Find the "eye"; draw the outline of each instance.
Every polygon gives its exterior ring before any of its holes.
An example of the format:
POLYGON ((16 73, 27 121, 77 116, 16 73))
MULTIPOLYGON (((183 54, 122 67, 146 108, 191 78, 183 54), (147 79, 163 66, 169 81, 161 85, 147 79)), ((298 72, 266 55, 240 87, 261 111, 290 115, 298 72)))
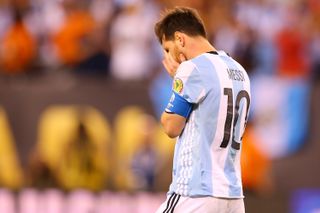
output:
POLYGON ((168 50, 166 47, 165 52, 169 53, 169 48, 168 50))

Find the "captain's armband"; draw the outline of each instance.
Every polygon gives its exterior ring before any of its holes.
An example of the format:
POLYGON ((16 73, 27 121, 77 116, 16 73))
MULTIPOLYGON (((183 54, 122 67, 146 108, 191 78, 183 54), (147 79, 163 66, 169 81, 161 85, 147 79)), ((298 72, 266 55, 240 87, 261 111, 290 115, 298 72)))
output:
POLYGON ((188 118, 191 113, 193 108, 193 104, 184 99, 184 98, 175 92, 173 92, 169 102, 165 110, 165 112, 170 113, 172 113, 180 115, 186 118, 188 118))

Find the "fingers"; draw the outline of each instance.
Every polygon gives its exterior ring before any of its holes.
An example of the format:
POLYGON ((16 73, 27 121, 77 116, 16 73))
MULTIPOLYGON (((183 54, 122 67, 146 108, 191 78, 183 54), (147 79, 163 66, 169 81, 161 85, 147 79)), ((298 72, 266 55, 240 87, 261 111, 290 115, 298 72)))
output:
POLYGON ((174 67, 168 60, 164 59, 162 62, 165 68, 171 77, 175 77, 174 76, 176 72, 177 67, 174 67))
POLYGON ((169 61, 167 62, 173 65, 174 66, 179 66, 179 63, 173 59, 172 55, 166 52, 165 51, 164 58, 165 56, 165 60, 169 61))
POLYGON ((162 62, 165 68, 171 77, 175 77, 174 76, 179 65, 179 63, 174 60, 171 55, 172 54, 170 54, 166 52, 164 52, 164 60, 162 62))
POLYGON ((170 65, 166 59, 165 59, 163 60, 162 61, 162 62, 165 68, 168 72, 172 69, 170 66, 170 65))

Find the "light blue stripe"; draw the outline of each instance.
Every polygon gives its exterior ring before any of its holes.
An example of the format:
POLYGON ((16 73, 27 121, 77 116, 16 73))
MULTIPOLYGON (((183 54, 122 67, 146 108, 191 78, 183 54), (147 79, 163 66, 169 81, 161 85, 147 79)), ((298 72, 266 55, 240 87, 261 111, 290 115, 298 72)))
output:
POLYGON ((202 89, 202 84, 201 79, 197 72, 199 71, 195 68, 191 71, 190 75, 184 84, 183 95, 183 96, 187 101, 191 103, 195 103, 197 100, 200 93, 202 89), (189 86, 189 85, 192 85, 191 90, 189 86))
MULTIPOLYGON (((238 183, 238 179, 236 175, 236 171, 234 162, 237 154, 240 154, 238 150, 234 150, 231 146, 232 141, 232 137, 231 137, 229 142, 228 149, 228 154, 227 158, 225 162, 224 171, 226 177, 230 183, 229 194, 231 196, 240 196, 242 192, 241 184, 240 186, 238 183)), ((233 104, 235 108, 237 94, 242 90, 244 89, 244 85, 242 81, 238 81, 234 80, 232 81, 233 87, 233 104)), ((228 56, 220 56, 223 61, 230 69, 237 70, 239 69, 236 62, 230 57, 228 56)), ((240 128, 239 128, 235 130, 239 135, 240 128)), ((233 120, 235 116, 235 112, 234 115, 233 120)))
POLYGON ((199 147, 199 156, 194 156, 200 159, 200 163, 196 168, 200 170, 197 174, 201 175, 198 177, 193 177, 194 182, 192 184, 194 189, 200 189, 210 193, 210 194, 214 194, 214 190, 212 180, 212 167, 211 150, 211 146, 215 136, 217 128, 217 117, 214 116, 215 119, 208 119, 210 114, 218 114, 219 110, 220 104, 221 91, 219 78, 216 72, 216 68, 212 62, 204 55, 191 60, 194 64, 201 70, 202 82, 206 89, 209 94, 206 95, 206 103, 210 104, 201 104, 201 108, 198 109, 195 120, 202 124, 199 128, 201 132, 199 140, 201 144, 199 147))

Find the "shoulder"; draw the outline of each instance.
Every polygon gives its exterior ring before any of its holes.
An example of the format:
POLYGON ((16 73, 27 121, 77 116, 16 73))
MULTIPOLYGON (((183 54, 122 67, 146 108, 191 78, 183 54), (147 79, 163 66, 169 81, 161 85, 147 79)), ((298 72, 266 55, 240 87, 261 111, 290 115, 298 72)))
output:
POLYGON ((179 78, 183 80, 187 80, 188 78, 193 77, 197 75, 198 75, 198 70, 197 66, 192 60, 188 60, 181 63, 178 68, 177 71, 175 78, 179 78))
POLYGON ((177 73, 178 74, 182 72, 189 72, 194 71, 192 70, 196 68, 195 62, 194 64, 191 60, 187 60, 189 61, 185 61, 180 64, 178 68, 177 73))

